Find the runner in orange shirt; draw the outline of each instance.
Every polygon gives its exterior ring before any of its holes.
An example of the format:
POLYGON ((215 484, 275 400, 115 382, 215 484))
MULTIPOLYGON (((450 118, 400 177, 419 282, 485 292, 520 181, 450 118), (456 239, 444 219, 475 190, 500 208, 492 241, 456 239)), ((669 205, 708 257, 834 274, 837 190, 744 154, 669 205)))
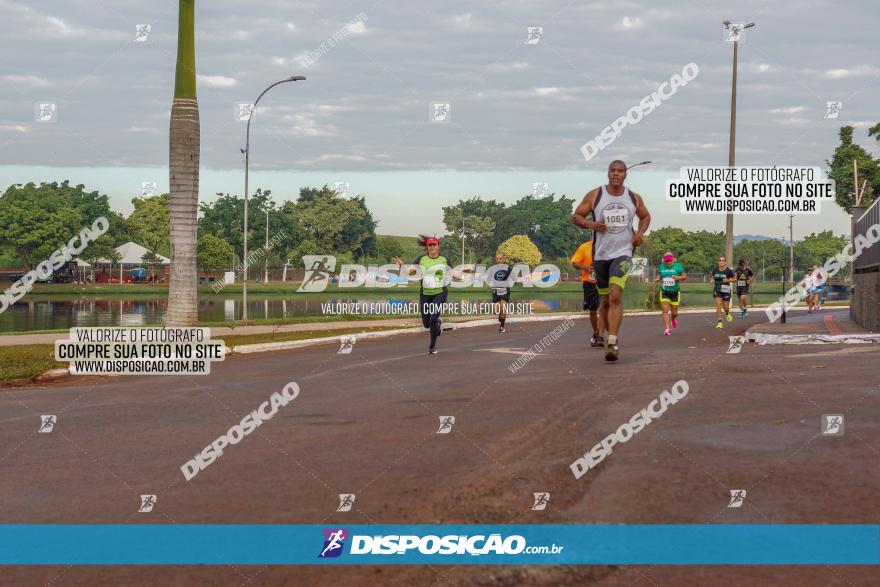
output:
POLYGON ((572 265, 577 269, 581 270, 581 277, 584 298, 583 309, 589 310, 593 333, 590 342, 590 347, 604 347, 604 340, 603 336, 605 328, 600 319, 598 313, 600 298, 593 266, 592 249, 593 245, 592 238, 579 246, 571 259, 572 265))

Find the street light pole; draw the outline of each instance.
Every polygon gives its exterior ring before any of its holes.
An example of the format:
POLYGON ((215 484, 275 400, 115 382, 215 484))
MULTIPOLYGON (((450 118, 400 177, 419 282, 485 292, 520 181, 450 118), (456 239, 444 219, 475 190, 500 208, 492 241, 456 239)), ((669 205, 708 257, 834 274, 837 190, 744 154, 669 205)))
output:
MULTIPOLYGON (((738 53, 738 38, 734 40, 732 80, 731 108, 730 115, 729 148, 729 167, 735 167, 735 149, 736 115, 737 75, 738 53)), ((726 216, 725 255, 730 263, 733 258, 733 214, 729 212, 726 216)), ((742 25, 742 30, 755 26, 755 22, 742 25)), ((732 23, 724 20, 724 24, 727 29, 731 29, 732 23)))
POLYGON ((254 104, 248 117, 246 133, 245 162, 244 210, 243 239, 243 307, 242 320, 246 322, 248 318, 247 307, 248 256, 248 199, 249 193, 248 189, 249 169, 249 139, 250 125, 257 105, 261 98, 271 89, 279 84, 296 81, 302 81, 306 79, 304 76, 293 76, 276 82, 267 87, 258 97, 254 104))
POLYGON ((264 270, 264 284, 268 284, 268 253, 269 239, 268 235, 269 229, 269 211, 267 207, 266 212, 266 220, 265 243, 264 270))

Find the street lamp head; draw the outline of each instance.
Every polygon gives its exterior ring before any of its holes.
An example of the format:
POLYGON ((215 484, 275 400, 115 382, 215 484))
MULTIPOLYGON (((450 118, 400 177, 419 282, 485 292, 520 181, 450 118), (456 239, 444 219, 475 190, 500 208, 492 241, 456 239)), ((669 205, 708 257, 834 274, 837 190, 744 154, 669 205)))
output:
POLYGON ((726 27, 730 26, 731 23, 732 25, 731 21, 727 20, 726 20, 722 22, 726 27))
POLYGON ((303 76, 290 76, 288 79, 288 81, 302 81, 307 79, 303 76))
POLYGON ((752 22, 747 24, 742 28, 750 28, 755 26, 755 24, 756 23, 752 22))

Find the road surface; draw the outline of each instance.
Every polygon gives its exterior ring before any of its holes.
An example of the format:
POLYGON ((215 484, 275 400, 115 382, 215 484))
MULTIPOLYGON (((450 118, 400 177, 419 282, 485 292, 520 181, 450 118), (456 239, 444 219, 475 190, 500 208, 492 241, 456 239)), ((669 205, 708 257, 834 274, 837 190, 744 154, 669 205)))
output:
MULTIPOLYGON (((672 337, 664 337, 658 315, 625 318, 620 363, 607 364, 600 350, 587 348, 589 322, 582 319, 513 374, 508 367, 561 322, 508 323, 507 334, 488 326, 443 333, 436 356, 428 356, 426 334, 356 342, 351 354, 337 354, 338 346, 323 346, 234 357, 213 365, 210 377, 125 377, 0 391, 0 523, 304 523, 333 525, 381 523, 880 523, 880 401, 877 345, 745 346, 739 354, 728 354, 728 339, 764 317, 740 319, 718 332, 710 314, 688 314, 672 337), (188 482, 179 467, 290 381, 300 385, 301 395, 188 482), (689 384, 689 394, 578 480, 568 465, 682 378, 689 384), (846 415, 844 436, 820 435, 820 418, 827 413, 846 415), (151 513, 137 513, 141 494, 157 494, 157 505, 151 513), (534 491, 550 492, 547 510, 531 511, 534 491), (748 490, 742 508, 728 508, 731 488, 748 490), (357 495, 351 512, 336 512, 342 492, 357 495), (58 415, 52 433, 36 433, 44 414, 58 415), (449 434, 436 434, 443 416, 456 417, 449 434)), ((482 585, 876 585, 878 572, 868 567, 441 567, 282 567, 278 566, 80 567, 5 567, 3 584, 92 585, 96 584, 383 585, 477 584, 482 585)))

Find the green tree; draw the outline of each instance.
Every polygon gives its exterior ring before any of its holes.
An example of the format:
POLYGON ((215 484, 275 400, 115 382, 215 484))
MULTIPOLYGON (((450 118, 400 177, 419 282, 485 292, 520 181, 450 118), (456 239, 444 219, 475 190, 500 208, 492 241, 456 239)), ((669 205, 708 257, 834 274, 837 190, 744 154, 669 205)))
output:
MULTIPOLYGON (((110 210, 108 198, 95 192, 86 192, 83 185, 71 186, 67 180, 61 183, 42 183, 38 186, 33 183, 11 185, 0 198, 0 241, 13 249, 24 267, 32 269, 86 227, 90 227, 96 219, 103 216, 110 222, 110 232, 122 230, 113 224, 119 217, 110 210)), ((104 241, 113 240, 103 237, 104 241)))
POLYGON ((741 259, 745 260, 747 264, 755 273, 758 278, 770 281, 781 279, 783 262, 787 265, 789 250, 785 243, 775 239, 767 239, 765 240, 744 240, 735 245, 733 264, 737 263, 741 259))
POLYGON ((113 273, 112 266, 118 263, 121 259, 121 255, 116 251, 112 242, 99 238, 88 246, 80 257, 81 259, 90 263, 91 280, 94 281, 94 275, 95 265, 99 263, 109 263, 111 266, 111 274, 113 273))
POLYGON ((826 230, 819 233, 812 233, 803 239, 802 243, 808 254, 807 263, 810 267, 813 265, 823 265, 825 261, 841 252, 844 246, 849 243, 849 239, 844 236, 835 236, 832 230, 826 230))
POLYGON ((553 194, 542 197, 527 195, 505 210, 497 221, 494 243, 500 243, 510 235, 527 235, 543 255, 550 258, 570 256, 573 252, 573 243, 577 243, 582 231, 571 222, 574 201, 564 196, 557 198, 553 194))
POLYGON ((200 125, 196 86, 194 7, 195 0, 179 0, 178 45, 175 72, 175 87, 170 119, 169 149, 170 197, 170 247, 171 269, 166 322, 169 326, 191 326, 197 322, 197 219, 200 151, 200 125))
POLYGON ((522 262, 534 267, 541 262, 542 256, 537 246, 525 235, 516 235, 511 237, 499 245, 498 249, 504 256, 506 261, 512 264, 522 262))
POLYGON ((235 259, 235 255, 231 245, 222 239, 210 234, 205 234, 198 239, 197 262, 198 267, 204 272, 213 269, 224 269, 230 267, 235 259))
POLYGON ((142 257, 142 261, 146 268, 150 272, 150 281, 155 281, 155 276, 156 270, 162 266, 162 262, 159 256, 155 253, 151 251, 147 251, 142 257))
POLYGON ((389 263, 393 257, 398 257, 404 260, 404 247, 397 238, 386 236, 376 236, 376 256, 380 259, 382 263, 389 263))
MULTIPOLYGON (((236 195, 217 193, 218 198, 211 203, 202 203, 200 207, 202 214, 199 225, 200 232, 214 235, 228 242, 239 255, 244 251, 242 243, 244 199, 236 195)), ((248 198, 249 251, 262 247, 266 240, 266 213, 269 213, 269 239, 283 232, 289 240, 298 226, 278 209, 272 199, 271 190, 258 189, 248 198)))
POLYGON ((289 251, 287 256, 291 261, 292 265, 297 268, 304 268, 303 256, 308 255, 330 254, 316 243, 315 240, 307 239, 301 241, 291 249, 289 251))
POLYGON ((489 256, 494 248, 496 221, 504 212, 505 206, 493 200, 486 201, 476 196, 467 200, 460 200, 457 205, 443 207, 443 221, 447 231, 451 235, 457 237, 460 243, 464 239, 465 247, 471 250, 471 255, 478 260, 482 260, 489 256))
MULTIPOLYGON (((294 234, 312 241, 321 249, 320 253, 332 254, 336 252, 353 251, 360 247, 369 247, 368 240, 375 236, 375 222, 361 197, 347 199, 340 196, 331 188, 326 185, 321 188, 302 188, 297 202, 284 202, 281 215, 285 217, 286 221, 295 225, 294 234)), ((293 241, 298 243, 300 238, 293 241)))
POLYGON ((689 272, 706 272, 716 265, 718 256, 724 254, 724 234, 720 232, 712 232, 704 230, 689 232, 677 227, 664 227, 650 231, 645 238, 645 243, 639 248, 642 253, 650 258, 652 266, 656 266, 666 251, 671 251, 689 272))
POLYGON ((128 228, 132 240, 152 251, 164 256, 170 255, 170 194, 163 194, 158 196, 148 197, 136 197, 132 199, 134 210, 127 219, 128 228))
MULTIPOLYGON (((854 127, 850 126, 843 126, 839 131, 840 144, 835 150, 832 159, 825 161, 829 168, 828 177, 836 181, 836 203, 844 209, 847 213, 851 213, 854 205, 853 170, 853 160, 858 161, 859 181, 867 180, 864 199, 861 205, 869 205, 873 199, 873 190, 880 187, 880 163, 869 154, 864 148, 853 142, 854 127)), ((880 141, 880 123, 869 130, 869 134, 880 141)))

